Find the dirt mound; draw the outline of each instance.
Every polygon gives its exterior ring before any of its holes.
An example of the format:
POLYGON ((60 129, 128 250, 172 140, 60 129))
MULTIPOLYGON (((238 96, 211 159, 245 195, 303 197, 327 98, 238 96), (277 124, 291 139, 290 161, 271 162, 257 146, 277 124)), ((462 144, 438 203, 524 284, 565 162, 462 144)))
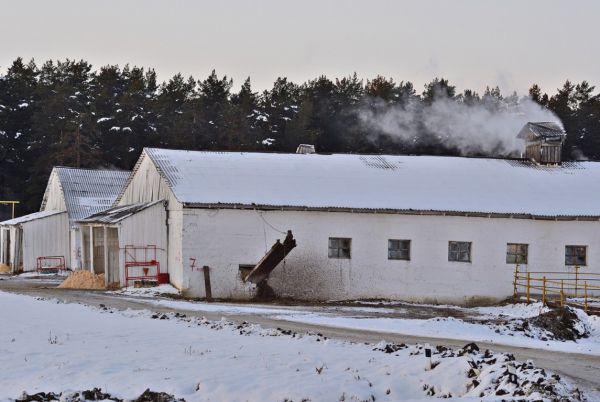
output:
POLYGON ((257 291, 252 301, 266 302, 276 300, 277 296, 274 290, 267 284, 267 280, 263 280, 257 284, 257 291))
MULTIPOLYGON (((22 396, 14 401, 17 402, 78 402, 103 401, 124 402, 124 400, 103 392, 98 388, 77 392, 64 392, 60 393, 48 392, 41 392, 29 395, 25 391, 22 396)), ((155 392, 148 389, 137 398, 129 401, 136 402, 185 402, 184 399, 177 399, 172 395, 162 392, 155 392)))
POLYGON ((11 273, 11 269, 8 265, 4 264, 0 264, 0 274, 9 273, 11 273))
POLYGON ((531 325, 544 329, 554 335, 555 339, 562 340, 568 340, 572 341, 589 336, 585 328, 574 309, 570 307, 559 307, 528 320, 531 325))
POLYGON ((151 390, 147 388, 145 392, 132 402, 183 402, 183 399, 177 399, 172 395, 168 394, 164 392, 155 392, 151 390))
POLYGON ((61 283, 58 287, 60 288, 79 289, 105 289, 105 279, 104 274, 96 275, 89 271, 77 271, 70 274, 66 280, 61 283))

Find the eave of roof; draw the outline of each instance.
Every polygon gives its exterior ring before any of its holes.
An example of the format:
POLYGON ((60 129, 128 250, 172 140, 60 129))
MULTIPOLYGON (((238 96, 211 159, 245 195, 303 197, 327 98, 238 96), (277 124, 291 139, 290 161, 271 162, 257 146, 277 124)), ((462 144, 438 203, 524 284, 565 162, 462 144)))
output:
POLYGON ((165 202, 164 200, 152 201, 154 202, 132 204, 121 206, 113 207, 107 210, 100 212, 78 221, 79 223, 98 224, 116 224, 140 212, 157 204, 165 202))
POLYGON ((372 208, 317 207, 276 205, 238 204, 212 203, 183 203, 184 208, 205 209, 224 209, 245 210, 268 211, 291 211, 334 212, 357 213, 384 214, 429 216, 468 217, 520 219, 564 221, 600 221, 600 215, 543 215, 520 213, 505 213, 473 212, 442 210, 395 209, 372 208))
POLYGON ((5 226, 16 225, 32 221, 47 218, 56 215, 64 213, 66 214, 66 211, 48 210, 50 211, 44 211, 36 212, 26 215, 18 217, 8 220, 0 222, 0 225, 5 226))

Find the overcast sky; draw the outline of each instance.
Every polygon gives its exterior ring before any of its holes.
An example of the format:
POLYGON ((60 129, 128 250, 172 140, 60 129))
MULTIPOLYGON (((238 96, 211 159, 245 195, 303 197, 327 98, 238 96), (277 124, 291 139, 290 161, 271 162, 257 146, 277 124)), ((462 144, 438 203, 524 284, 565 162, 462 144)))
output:
POLYGON ((68 0, 41 1, 0 0, 0 68, 3 73, 17 56, 41 62, 50 59, 85 59, 97 67, 107 64, 129 64, 155 68, 162 81, 178 72, 204 79, 214 67, 220 75, 225 74, 234 78, 236 89, 247 76, 251 77, 255 89, 268 89, 277 76, 285 76, 298 83, 325 73, 330 78, 345 76, 355 72, 365 79, 379 74, 413 82, 420 92, 424 83, 437 76, 449 78, 460 90, 470 88, 482 92, 486 85, 499 85, 504 92, 516 90, 523 95, 534 81, 546 91, 554 92, 567 78, 577 82, 585 79, 600 86, 600 0, 505 0, 501 1, 473 0, 368 1, 332 0, 195 1, 175 0, 68 0))

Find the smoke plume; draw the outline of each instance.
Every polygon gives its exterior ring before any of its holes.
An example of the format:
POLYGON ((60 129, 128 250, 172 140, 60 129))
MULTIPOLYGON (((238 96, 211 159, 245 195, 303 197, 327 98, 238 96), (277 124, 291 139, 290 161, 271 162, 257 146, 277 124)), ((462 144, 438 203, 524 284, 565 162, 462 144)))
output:
POLYGON ((472 104, 443 97, 438 97, 430 105, 418 100, 407 101, 403 106, 389 104, 382 102, 360 108, 357 112, 359 120, 365 128, 379 135, 384 135, 401 142, 428 144, 439 143, 448 148, 456 148, 462 155, 519 156, 523 149, 521 141, 516 137, 522 127, 529 121, 553 121, 562 124, 556 115, 528 98, 522 98, 509 104, 503 101, 491 104, 483 101, 478 101, 472 104))

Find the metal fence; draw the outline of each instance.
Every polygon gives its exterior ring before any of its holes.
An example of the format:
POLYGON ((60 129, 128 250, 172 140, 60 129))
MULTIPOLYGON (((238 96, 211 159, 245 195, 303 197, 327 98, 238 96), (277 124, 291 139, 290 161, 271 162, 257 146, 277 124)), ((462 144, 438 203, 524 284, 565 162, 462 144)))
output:
POLYGON ((563 306, 567 304, 581 307, 587 312, 595 311, 597 309, 590 306, 591 299, 600 297, 600 273, 587 272, 588 268, 581 269, 581 267, 575 266, 571 271, 537 271, 521 270, 520 266, 516 265, 513 284, 514 290, 514 298, 516 299, 520 296, 525 296, 527 303, 530 303, 533 295, 540 296, 543 304, 548 304, 551 302, 556 302, 563 306))

